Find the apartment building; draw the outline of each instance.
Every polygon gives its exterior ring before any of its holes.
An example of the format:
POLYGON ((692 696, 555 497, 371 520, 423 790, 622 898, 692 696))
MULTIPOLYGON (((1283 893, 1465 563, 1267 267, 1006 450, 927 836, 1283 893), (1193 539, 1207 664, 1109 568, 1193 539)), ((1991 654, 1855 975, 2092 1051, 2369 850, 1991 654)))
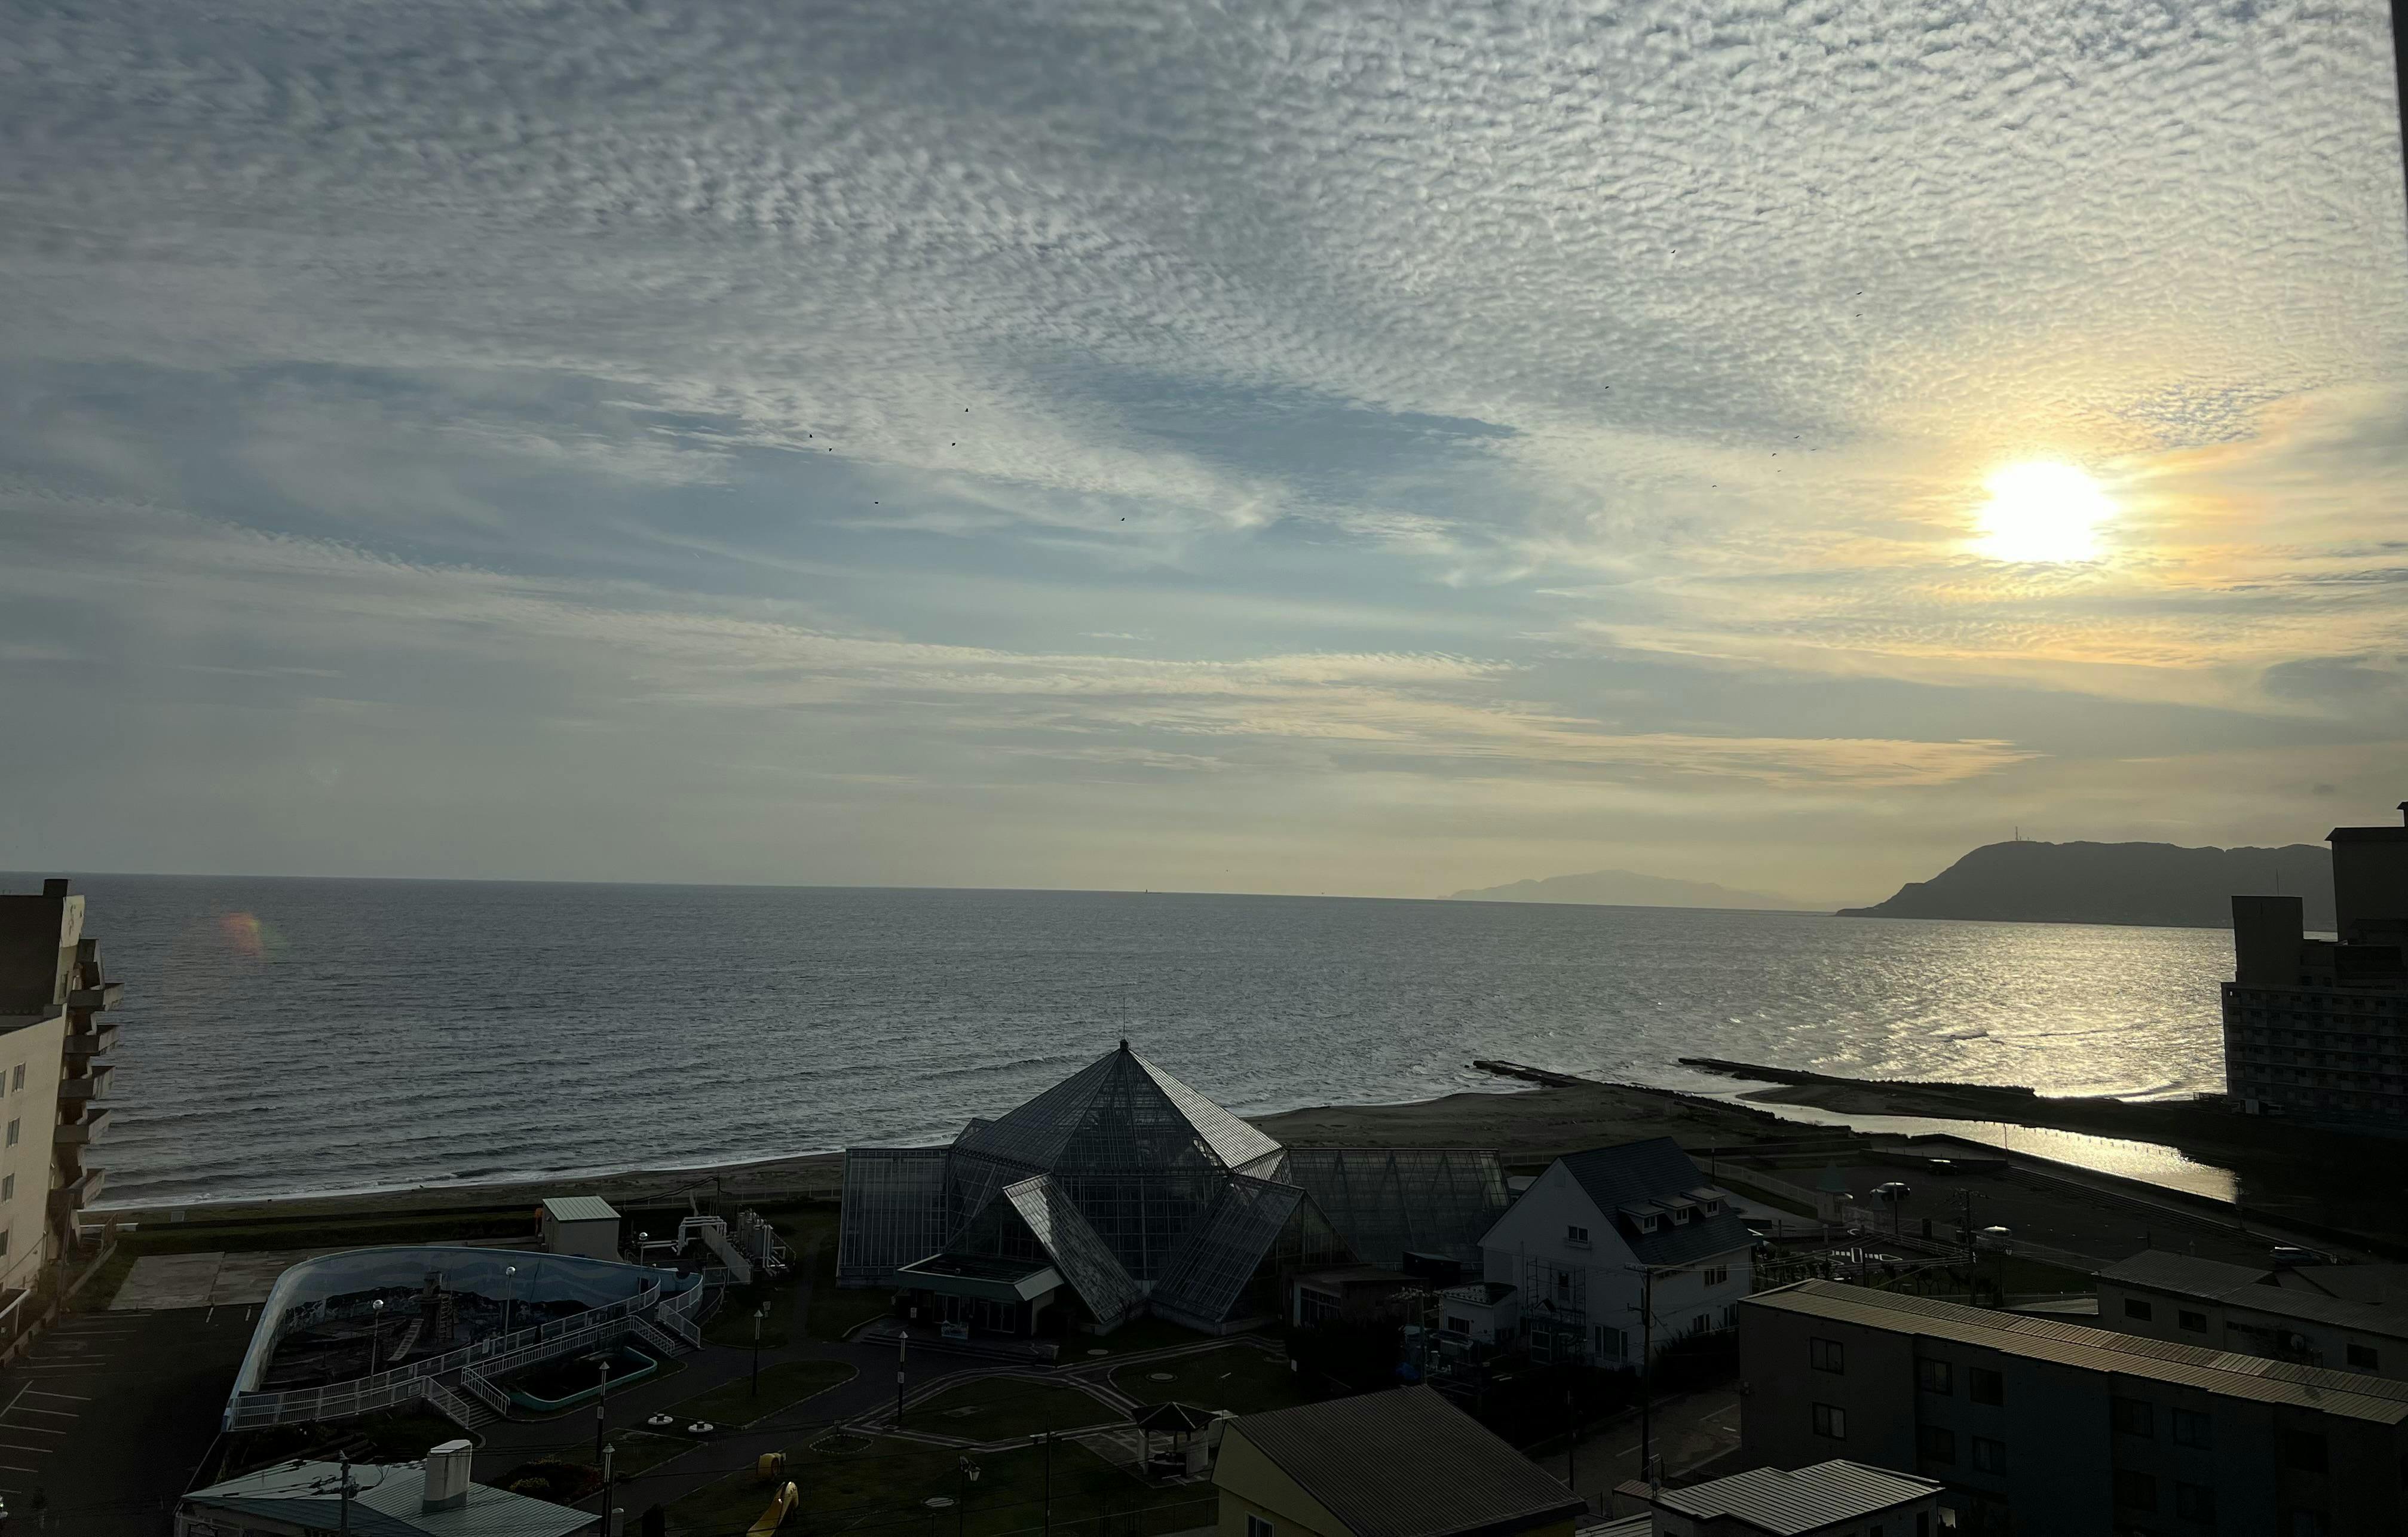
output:
POLYGON ((98 941, 84 934, 85 901, 63 879, 45 880, 40 895, 0 894, 0 1288, 12 1291, 33 1287, 44 1264, 72 1252, 84 1208, 99 1197, 105 1177, 89 1155, 108 1124, 109 1051, 115 1044, 116 1027, 102 1017, 122 993, 122 985, 104 980, 98 941))
POLYGON ((2340 827, 2330 830, 2338 934, 2334 940, 2307 939, 2299 895, 2235 895, 2232 900, 2236 969, 2222 989, 2227 1088, 2251 1113, 2276 1114, 2339 1127, 2408 1131, 2408 826, 2340 827))
POLYGON ((2402 1537, 2408 1523, 2408 1385, 1828 1282, 1809 1281, 1754 1297, 1741 1306, 1742 1448, 1748 1462, 1787 1467, 1841 1458, 1940 1481, 1964 1531, 2116 1537, 2131 1534, 2281 1533, 2287 1537, 2402 1537))
POLYGON ((2408 1308, 2393 1304, 2408 1266, 2334 1266, 2286 1272, 2224 1263, 2188 1255, 2149 1249, 2097 1273, 2100 1325, 2122 1332, 2300 1364, 2408 1381, 2408 1308))

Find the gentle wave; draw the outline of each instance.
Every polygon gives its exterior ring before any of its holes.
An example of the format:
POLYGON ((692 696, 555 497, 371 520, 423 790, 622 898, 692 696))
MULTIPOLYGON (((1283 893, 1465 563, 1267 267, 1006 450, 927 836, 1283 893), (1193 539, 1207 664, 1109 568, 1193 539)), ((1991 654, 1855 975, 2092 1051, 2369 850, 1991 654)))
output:
POLYGON ((2209 931, 1837 919, 1812 915, 1299 898, 100 876, 78 879, 112 974, 128 984, 108 1166, 113 1204, 369 1188, 770 1159, 861 1144, 930 1142, 1035 1093, 1123 1037, 1232 1108, 1254 1115, 1314 1103, 1398 1103, 1505 1086, 1467 1065, 1479 1056, 1681 1088, 1729 1087, 1677 1066, 1678 1057, 1710 1055, 1850 1074, 2027 1084, 2047 1092, 2169 1093, 2222 1087, 2215 983, 2229 968, 2229 937, 2209 931))

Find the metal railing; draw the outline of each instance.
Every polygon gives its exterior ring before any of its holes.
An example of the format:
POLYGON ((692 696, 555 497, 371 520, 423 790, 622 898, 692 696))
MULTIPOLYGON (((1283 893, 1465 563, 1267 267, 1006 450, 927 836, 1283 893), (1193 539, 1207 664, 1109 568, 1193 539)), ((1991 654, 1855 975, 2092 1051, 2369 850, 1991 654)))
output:
POLYGON ((507 1393, 476 1368, 467 1368, 461 1373, 460 1386, 467 1393, 483 1403, 497 1416, 507 1416, 510 1402, 507 1393))
POLYGON ((423 1384, 424 1399, 434 1407, 464 1430, 470 1430, 493 1417, 478 1407, 431 1379, 423 1384))
MULTIPOLYGON (((360 1379, 317 1388, 239 1394, 228 1402, 222 1427, 228 1431, 349 1416, 422 1397, 415 1385, 478 1366, 483 1373, 500 1374, 586 1346, 609 1330, 623 1334, 628 1318, 663 1304, 663 1285, 654 1281, 632 1297, 531 1329, 482 1340, 466 1347, 360 1379)), ((683 1300, 683 1293, 666 1300, 672 1303, 683 1300)))

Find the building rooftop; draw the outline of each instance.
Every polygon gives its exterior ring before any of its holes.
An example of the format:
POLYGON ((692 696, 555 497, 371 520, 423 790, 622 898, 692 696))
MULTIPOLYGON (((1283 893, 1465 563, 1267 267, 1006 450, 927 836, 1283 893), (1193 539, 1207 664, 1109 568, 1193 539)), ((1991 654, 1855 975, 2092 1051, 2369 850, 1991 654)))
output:
POLYGON ((564 1537, 592 1529, 600 1519, 596 1515, 481 1485, 468 1484, 465 1505, 430 1513, 422 1509, 425 1475, 423 1463, 351 1468, 354 1494, 347 1513, 340 1508, 341 1464, 300 1460, 276 1465, 185 1495, 189 1502, 321 1530, 334 1530, 344 1519, 356 1537, 564 1537))
POLYGON ((2408 1385, 2348 1372, 2312 1368, 2031 1316, 2005 1314, 1825 1281, 1807 1281, 1755 1296, 1742 1304, 1911 1333, 2062 1364, 2190 1388, 2233 1398, 2292 1405, 2385 1425, 2408 1423, 2408 1385))
POLYGON ((618 1221, 621 1215, 605 1200, 595 1196, 546 1197, 541 1203, 544 1214, 554 1221, 563 1222, 599 1220, 618 1221))
POLYGON ((1573 1518, 1586 1508, 1564 1485, 1428 1388, 1418 1386, 1233 1418, 1224 1434, 1238 1433, 1340 1521, 1354 1537, 1434 1537, 1474 1531, 1496 1537, 1573 1518))
MULTIPOLYGON (((2207 1302, 2211 1302, 2400 1339, 2408 1339, 2408 1311, 2342 1296, 2315 1288, 2309 1277, 2300 1276, 2296 1285, 2279 1284, 2274 1272, 2222 1263, 2163 1251, 2148 1250, 2098 1272, 2100 1279, 2207 1302)), ((2332 1267, 2343 1273, 2352 1267, 2332 1267)))
POLYGON ((1604 1215, 1630 1207, 1666 1211, 1676 1205, 1697 1205, 1709 1197, 1725 1201, 1725 1210, 1684 1223, 1662 1222, 1655 1233, 1629 1231, 1623 1234, 1641 1261, 1650 1265, 1677 1265, 1750 1246, 1755 1237, 1728 1206, 1727 1195, 1711 1189, 1692 1159, 1669 1136, 1589 1150, 1566 1155, 1560 1161, 1604 1215))
POLYGON ((1733 1519, 1775 1537, 1792 1537, 1883 1512, 1941 1492, 1942 1484, 1842 1459, 1837 1459, 1793 1471, 1771 1468, 1756 1469, 1677 1490, 1657 1490, 1649 1498, 1657 1506, 1700 1520, 1733 1519))

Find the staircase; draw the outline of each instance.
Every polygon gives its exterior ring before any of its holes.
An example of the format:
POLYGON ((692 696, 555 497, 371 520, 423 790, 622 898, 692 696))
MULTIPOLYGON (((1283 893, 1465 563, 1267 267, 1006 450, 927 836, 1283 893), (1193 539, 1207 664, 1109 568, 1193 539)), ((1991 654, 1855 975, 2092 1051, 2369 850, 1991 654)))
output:
POLYGON ((691 1352, 695 1346, 685 1340, 657 1327, 651 1321, 639 1318, 632 1321, 631 1333, 637 1338, 651 1345, 666 1359, 680 1357, 691 1352))
POLYGON ((429 1378, 423 1382, 423 1395, 429 1404, 464 1430, 473 1431, 501 1416, 484 1404, 462 1397, 429 1378))

